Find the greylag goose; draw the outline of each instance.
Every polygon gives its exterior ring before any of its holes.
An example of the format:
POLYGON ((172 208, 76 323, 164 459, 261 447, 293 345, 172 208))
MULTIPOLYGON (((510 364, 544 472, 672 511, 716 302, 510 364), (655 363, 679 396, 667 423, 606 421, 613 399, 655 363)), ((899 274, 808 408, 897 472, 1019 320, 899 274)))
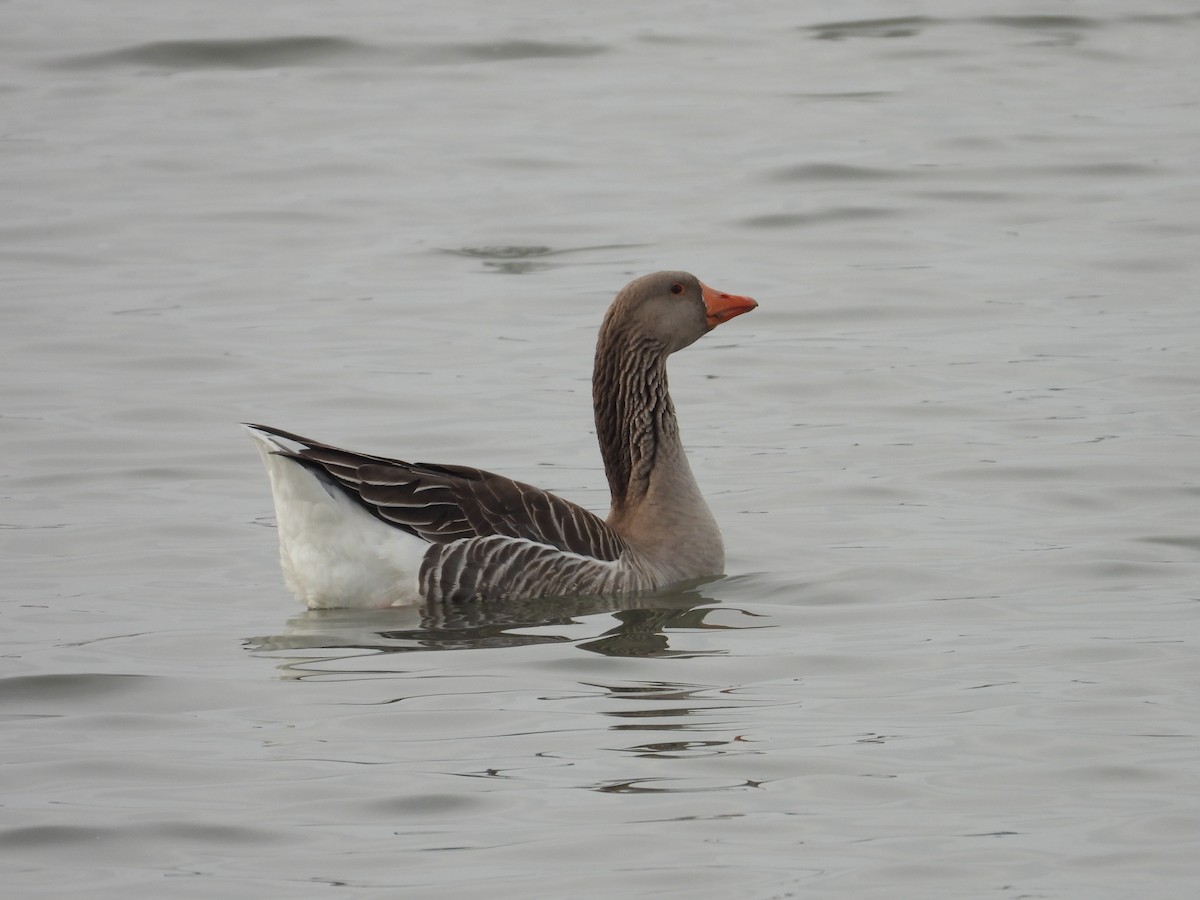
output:
POLYGON ((682 445, 667 382, 666 359, 718 325, 757 306, 753 299, 716 291, 685 272, 661 272, 636 279, 617 294, 600 328, 594 362, 593 393, 596 430, 612 498, 607 520, 547 491, 476 468, 402 461, 345 450, 267 426, 248 425, 267 468, 275 506, 282 567, 288 587, 311 608, 403 605, 417 602, 623 594, 651 590, 724 572, 724 550, 720 531, 694 479, 682 445))

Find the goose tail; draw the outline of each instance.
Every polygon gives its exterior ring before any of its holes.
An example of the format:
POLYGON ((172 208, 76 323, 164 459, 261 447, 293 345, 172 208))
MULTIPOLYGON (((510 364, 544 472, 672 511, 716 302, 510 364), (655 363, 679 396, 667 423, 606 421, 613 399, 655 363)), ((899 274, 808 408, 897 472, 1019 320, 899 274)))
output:
POLYGON ((330 476, 289 456, 293 450, 273 429, 247 424, 243 425, 255 443, 267 471, 276 514, 281 564, 286 584, 309 608, 401 606, 421 602, 417 579, 421 561, 429 545, 419 537, 387 525, 368 513, 330 476))

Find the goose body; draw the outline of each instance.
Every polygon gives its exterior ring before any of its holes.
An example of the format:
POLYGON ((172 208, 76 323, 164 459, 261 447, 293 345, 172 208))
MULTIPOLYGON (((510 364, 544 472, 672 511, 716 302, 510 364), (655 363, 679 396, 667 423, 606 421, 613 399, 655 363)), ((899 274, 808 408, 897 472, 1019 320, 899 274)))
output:
POLYGON ((685 272, 661 272, 632 281, 616 296, 599 331, 593 377, 593 399, 598 437, 612 498, 607 519, 542 489, 472 467, 407 462, 345 450, 268 426, 248 425, 268 472, 276 512, 282 569, 289 588, 310 607, 383 606, 432 601, 633 593, 723 573, 724 553, 720 532, 687 464, 667 386, 666 358, 723 322, 756 307, 754 300, 713 290, 685 272))

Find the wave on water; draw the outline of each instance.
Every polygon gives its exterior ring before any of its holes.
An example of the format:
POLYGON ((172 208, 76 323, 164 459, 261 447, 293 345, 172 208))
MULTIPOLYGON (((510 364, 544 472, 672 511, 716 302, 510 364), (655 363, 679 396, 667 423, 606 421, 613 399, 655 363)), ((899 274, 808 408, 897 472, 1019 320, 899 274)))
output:
POLYGON ((340 37, 303 35, 242 39, 169 40, 148 42, 102 52, 63 57, 50 64, 56 69, 87 70, 126 67, 144 67, 174 71, 213 69, 263 69, 289 67, 366 64, 379 65, 446 65, 497 62, 541 58, 567 58, 589 56, 604 52, 603 45, 519 40, 488 42, 397 45, 377 45, 340 37))

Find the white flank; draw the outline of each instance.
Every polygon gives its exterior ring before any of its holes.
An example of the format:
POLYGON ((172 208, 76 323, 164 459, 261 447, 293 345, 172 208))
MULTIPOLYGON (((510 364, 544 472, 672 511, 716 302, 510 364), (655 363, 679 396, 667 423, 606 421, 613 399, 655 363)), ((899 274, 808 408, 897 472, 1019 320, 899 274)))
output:
POLYGON ((420 563, 429 546, 424 540, 378 520, 334 485, 327 484, 298 462, 272 452, 284 446, 249 427, 268 473, 275 507, 283 575, 288 586, 309 608, 398 606, 419 603, 418 578, 420 563))

